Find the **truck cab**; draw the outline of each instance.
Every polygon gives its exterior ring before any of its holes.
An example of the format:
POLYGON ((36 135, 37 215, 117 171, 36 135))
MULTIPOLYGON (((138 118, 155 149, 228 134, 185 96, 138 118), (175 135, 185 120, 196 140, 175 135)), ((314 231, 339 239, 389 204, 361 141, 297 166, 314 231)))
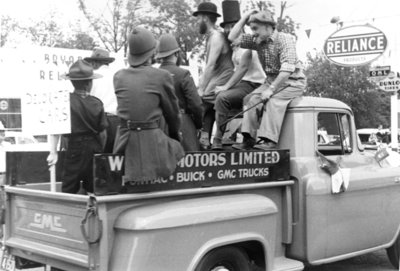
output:
POLYGON ((305 265, 317 265, 340 260, 384 248, 388 249, 389 258, 394 265, 398 264, 400 214, 397 207, 400 203, 400 168, 392 167, 373 153, 364 151, 358 139, 352 111, 348 106, 337 100, 302 96, 292 101, 288 107, 277 150, 267 151, 233 151, 188 153, 178 166, 176 173, 167 180, 157 180, 147 183, 124 183, 123 178, 123 157, 102 154, 96 158, 95 195, 75 195, 50 192, 46 183, 5 186, 5 244, 7 255, 13 255, 66 270, 172 270, 176 271, 247 270, 283 271, 288 270, 303 270, 305 265), (333 175, 323 169, 321 157, 328 159, 347 175, 348 186, 337 193, 332 190, 333 175))

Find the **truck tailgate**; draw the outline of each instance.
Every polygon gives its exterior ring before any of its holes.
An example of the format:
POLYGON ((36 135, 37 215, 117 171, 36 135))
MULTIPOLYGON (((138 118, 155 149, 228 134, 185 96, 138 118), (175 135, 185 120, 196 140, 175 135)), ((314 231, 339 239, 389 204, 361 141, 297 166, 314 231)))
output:
POLYGON ((80 230, 81 221, 85 217, 89 196, 74 195, 27 189, 11 187, 6 187, 6 221, 5 245, 11 249, 14 254, 33 260, 58 261, 78 267, 88 267, 89 247, 80 230))

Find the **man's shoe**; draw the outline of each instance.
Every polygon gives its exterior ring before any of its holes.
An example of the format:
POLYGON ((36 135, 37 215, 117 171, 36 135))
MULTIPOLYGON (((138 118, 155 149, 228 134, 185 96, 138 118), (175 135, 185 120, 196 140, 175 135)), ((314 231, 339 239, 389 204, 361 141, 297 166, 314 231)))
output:
POLYGON ((223 138, 222 141, 222 145, 232 145, 236 143, 235 141, 230 138, 223 138))
POLYGON ((232 145, 233 148, 239 150, 247 150, 252 149, 256 142, 255 141, 253 138, 249 138, 245 137, 243 139, 243 143, 237 144, 232 145))
POLYGON ((253 147, 256 149, 267 150, 275 149, 277 144, 274 142, 271 141, 267 142, 263 142, 259 144, 257 144, 253 147))
POLYGON ((211 147, 212 150, 223 150, 223 147, 221 138, 216 138, 214 137, 213 143, 211 147))

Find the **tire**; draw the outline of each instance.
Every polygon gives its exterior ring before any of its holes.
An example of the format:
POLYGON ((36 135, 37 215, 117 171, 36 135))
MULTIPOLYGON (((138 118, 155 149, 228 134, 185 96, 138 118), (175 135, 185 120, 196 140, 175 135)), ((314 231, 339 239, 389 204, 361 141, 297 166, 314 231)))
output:
POLYGON ((391 247, 387 248, 386 250, 389 260, 393 266, 397 269, 399 269, 399 265, 400 247, 400 236, 399 236, 391 247))
POLYGON ((195 271, 223 271, 227 270, 232 271, 250 271, 250 266, 248 257, 246 253, 241 249, 236 247, 230 246, 219 248, 209 252, 205 255, 196 268, 195 271))

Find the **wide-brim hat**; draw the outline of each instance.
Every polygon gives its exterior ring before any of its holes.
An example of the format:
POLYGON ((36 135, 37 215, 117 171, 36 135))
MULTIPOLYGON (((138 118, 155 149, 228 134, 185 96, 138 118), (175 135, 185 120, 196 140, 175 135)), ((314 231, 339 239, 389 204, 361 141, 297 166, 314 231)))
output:
POLYGON ((160 37, 157 51, 156 58, 164 58, 171 55, 176 52, 180 51, 179 45, 178 44, 175 38, 172 34, 164 34, 160 37))
POLYGON ((84 60, 89 61, 99 61, 107 63, 112 63, 115 59, 114 57, 110 57, 110 53, 106 50, 102 48, 95 48, 93 51, 91 56, 89 57, 84 58, 84 60))
POLYGON ((144 28, 136 27, 129 36, 128 40, 129 50, 128 61, 131 66, 138 66, 142 64, 152 57, 156 48, 157 42, 152 33, 148 30, 144 28))
POLYGON ((240 6, 238 1, 236 0, 224 0, 222 3, 222 12, 224 21, 219 24, 222 28, 227 24, 231 23, 235 23, 239 21, 241 17, 240 12, 240 6))
POLYGON ((217 16, 215 17, 220 17, 221 15, 217 13, 217 6, 214 4, 210 2, 203 2, 198 5, 198 10, 193 13, 193 16, 197 16, 200 14, 211 14, 217 16))
POLYGON ((87 61, 83 60, 79 60, 74 63, 71 66, 68 73, 60 76, 63 78, 67 80, 82 80, 97 79, 102 77, 102 75, 93 72, 93 68, 87 61))
POLYGON ((275 20, 274 20, 271 12, 267 10, 263 10, 251 15, 248 21, 248 24, 252 22, 255 23, 264 23, 276 26, 276 24, 275 20))

